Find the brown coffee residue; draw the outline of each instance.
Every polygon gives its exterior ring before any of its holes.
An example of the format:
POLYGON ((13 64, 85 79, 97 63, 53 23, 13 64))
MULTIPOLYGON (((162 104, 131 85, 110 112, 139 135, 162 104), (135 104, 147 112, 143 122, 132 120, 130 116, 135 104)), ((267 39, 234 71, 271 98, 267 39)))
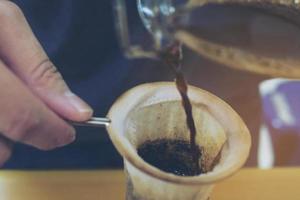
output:
MULTIPOLYGON (((159 139, 150 141, 144 143, 138 147, 138 155, 144 159, 148 163, 166 172, 181 176, 194 176, 202 173, 201 167, 199 170, 198 162, 195 162, 193 156, 194 151, 191 147, 190 143, 186 141, 180 140, 159 139)), ((197 150, 200 154, 201 150, 198 146, 196 146, 197 150)))

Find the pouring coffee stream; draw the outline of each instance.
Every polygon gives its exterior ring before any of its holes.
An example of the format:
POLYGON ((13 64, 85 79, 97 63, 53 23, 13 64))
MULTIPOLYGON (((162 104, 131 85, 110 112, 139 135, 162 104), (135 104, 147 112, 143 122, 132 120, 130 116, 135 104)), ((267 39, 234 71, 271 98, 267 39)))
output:
POLYGON ((192 106, 189 98, 187 93, 188 91, 188 86, 184 76, 181 69, 182 67, 182 45, 178 42, 174 42, 171 46, 161 53, 161 59, 174 71, 175 77, 175 82, 177 89, 180 94, 182 102, 182 105, 184 109, 186 116, 186 123, 190 132, 190 146, 192 154, 193 161, 196 165, 196 174, 200 174, 202 170, 200 169, 199 162, 200 156, 200 152, 195 140, 196 136, 196 128, 192 112, 192 106))

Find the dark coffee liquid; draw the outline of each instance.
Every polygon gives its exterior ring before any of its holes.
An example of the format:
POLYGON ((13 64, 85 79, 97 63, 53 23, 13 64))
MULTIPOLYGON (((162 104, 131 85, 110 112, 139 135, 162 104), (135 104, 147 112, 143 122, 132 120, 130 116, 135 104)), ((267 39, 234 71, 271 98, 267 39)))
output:
MULTIPOLYGON (((139 145, 138 152, 139 156, 143 158, 147 162, 152 165, 166 172, 172 173, 176 175, 183 176, 194 176, 200 174, 198 163, 194 161, 193 155, 194 153, 189 142, 178 140, 159 139, 152 141, 146 142, 140 146, 139 145)), ((197 145, 196 147, 199 153, 200 151, 197 145)))
POLYGON ((196 129, 193 116, 192 113, 192 106, 187 94, 188 90, 188 88, 187 83, 181 70, 182 66, 182 59, 181 44, 177 43, 174 43, 174 44, 161 54, 162 60, 166 62, 167 66, 168 64, 174 72, 175 76, 175 80, 176 86, 181 96, 182 100, 182 105, 186 114, 186 122, 190 132, 190 144, 191 154, 197 170, 198 171, 197 175, 201 173, 201 170, 199 164, 200 154, 199 149, 196 144, 195 137, 196 139, 196 129))

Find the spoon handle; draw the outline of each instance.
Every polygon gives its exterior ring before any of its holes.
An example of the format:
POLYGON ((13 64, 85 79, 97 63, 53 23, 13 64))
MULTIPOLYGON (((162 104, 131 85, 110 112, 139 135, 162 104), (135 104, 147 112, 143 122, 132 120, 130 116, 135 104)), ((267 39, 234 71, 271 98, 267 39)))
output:
POLYGON ((70 121, 71 124, 76 126, 80 126, 97 127, 104 127, 108 126, 111 122, 111 120, 107 118, 106 118, 93 117, 88 120, 83 122, 78 122, 70 121))

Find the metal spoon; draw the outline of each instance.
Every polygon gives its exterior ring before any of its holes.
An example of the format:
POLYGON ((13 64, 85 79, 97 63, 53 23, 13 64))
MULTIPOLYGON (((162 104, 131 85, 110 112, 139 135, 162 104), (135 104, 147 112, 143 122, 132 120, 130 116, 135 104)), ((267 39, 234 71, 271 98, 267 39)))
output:
POLYGON ((106 118, 93 117, 88 120, 83 122, 79 122, 69 121, 72 125, 79 126, 97 127, 104 127, 108 126, 111 122, 111 120, 107 118, 106 118))

